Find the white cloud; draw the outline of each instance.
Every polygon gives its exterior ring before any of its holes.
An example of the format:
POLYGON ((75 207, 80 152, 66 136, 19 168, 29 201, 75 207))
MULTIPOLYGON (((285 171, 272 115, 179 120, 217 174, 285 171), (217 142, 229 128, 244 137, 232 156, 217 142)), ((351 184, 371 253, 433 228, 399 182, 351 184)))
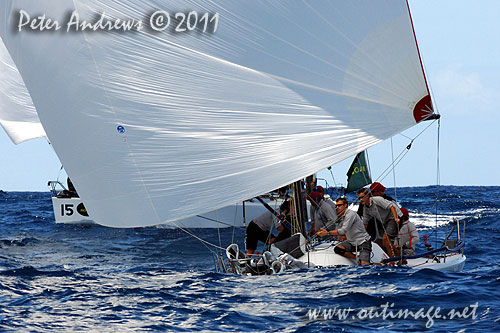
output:
POLYGON ((469 71, 461 65, 452 65, 447 68, 437 71, 433 79, 433 94, 439 108, 443 111, 452 109, 455 114, 464 114, 479 113, 485 115, 497 114, 497 104, 499 106, 498 95, 494 93, 495 89, 491 84, 499 84, 496 82, 489 82, 487 75, 477 72, 469 71))
POLYGON ((479 75, 476 73, 464 74, 466 73, 460 73, 449 69, 443 72, 439 73, 437 80, 437 84, 441 87, 445 89, 450 93, 467 98, 475 98, 484 99, 484 88, 481 82, 479 75))

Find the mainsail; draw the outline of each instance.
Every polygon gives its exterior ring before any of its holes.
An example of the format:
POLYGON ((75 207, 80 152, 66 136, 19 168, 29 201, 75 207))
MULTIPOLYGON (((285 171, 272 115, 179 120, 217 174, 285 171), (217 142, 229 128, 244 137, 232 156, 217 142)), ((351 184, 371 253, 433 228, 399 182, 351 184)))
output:
POLYGON ((0 35, 23 79, 53 147, 93 217, 104 225, 118 227, 148 226, 177 220, 223 207, 283 186, 352 156, 416 124, 432 109, 406 0, 382 0, 254 1, 86 0, 3 0, 0 4, 0 35), (206 13, 217 18, 217 28, 207 33, 198 24, 197 31, 176 31, 173 27, 163 31, 145 28, 128 31, 79 30, 67 32, 67 20, 72 12, 88 22, 102 18, 140 21, 147 25, 153 12, 169 11, 174 25, 176 13, 195 13, 198 20, 206 13), (61 30, 19 31, 20 10, 58 20, 61 30))
POLYGON ((19 73, 4 44, 0 41, 0 124, 4 129, 12 141, 17 144, 27 140, 46 136, 45 132, 41 124, 30 96, 19 73))

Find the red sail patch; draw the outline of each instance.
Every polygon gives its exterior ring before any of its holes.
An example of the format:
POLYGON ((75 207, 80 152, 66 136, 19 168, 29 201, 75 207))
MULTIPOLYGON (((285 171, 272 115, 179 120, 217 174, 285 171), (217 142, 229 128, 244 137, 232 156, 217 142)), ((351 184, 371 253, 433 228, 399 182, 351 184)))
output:
POLYGON ((421 99, 415 106, 413 112, 414 118, 417 123, 430 117, 433 113, 434 112, 430 95, 427 95, 421 99))

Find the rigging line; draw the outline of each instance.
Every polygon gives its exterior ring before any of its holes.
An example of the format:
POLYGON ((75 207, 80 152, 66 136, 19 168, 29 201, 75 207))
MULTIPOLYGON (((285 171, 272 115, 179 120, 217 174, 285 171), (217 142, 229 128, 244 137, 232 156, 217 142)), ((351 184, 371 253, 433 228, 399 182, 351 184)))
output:
POLYGON ((198 215, 195 216, 197 217, 211 221, 219 223, 230 227, 235 225, 232 225, 228 223, 223 222, 219 220, 210 218, 204 216, 198 215))
POLYGON ((406 148, 401 151, 401 153, 396 157, 395 161, 396 161, 395 163, 391 164, 382 172, 380 176, 376 178, 376 181, 380 181, 384 180, 391 171, 391 167, 394 167, 397 166, 404 156, 407 154, 408 150, 407 148, 406 148))
MULTIPOLYGON (((437 229, 438 221, 438 206, 440 191, 440 119, 438 120, 437 133, 437 152, 436 171, 437 175, 436 176, 436 183, 437 187, 436 192, 436 200, 435 204, 436 210, 436 214, 435 219, 436 223, 436 227, 437 229)), ((436 237, 436 245, 437 243, 437 235, 436 237)))
POLYGON ((404 133, 400 133, 398 134, 404 137, 409 140, 412 140, 412 138, 403 134, 404 133))
MULTIPOLYGON (((266 239, 266 241, 261 251, 262 253, 268 250, 271 245, 270 243, 269 245, 269 241, 271 238, 271 236, 274 237, 274 234, 272 233, 275 226, 275 222, 279 219, 278 218, 277 216, 273 216, 273 222, 270 229, 266 239)), ((292 227, 293 226, 290 226, 290 231, 292 227)))
MULTIPOLYGON (((62 170, 63 170, 64 166, 63 167, 62 163, 58 173, 56 181, 59 182, 59 178, 62 170)), ((55 154, 55 151, 49 139, 47 138, 49 137, 45 137, 45 139, 50 147, 51 147, 52 150, 55 154)))
POLYGON ((61 174, 61 172, 63 169, 63 165, 61 165, 61 166, 58 173, 56 181, 59 182, 59 178, 61 174))
POLYGON ((269 231, 268 235, 266 239, 266 241, 261 251, 261 253, 263 253, 268 250, 271 244, 269 244, 271 237, 271 236, 275 237, 274 236, 272 232, 274 227, 274 222, 276 218, 277 221, 277 218, 275 217, 273 217, 273 223, 269 231))
MULTIPOLYGON (((271 244, 268 244, 269 241, 272 235, 274 237, 272 233, 275 223, 279 218, 281 216, 282 216, 281 212, 279 213, 276 212, 276 209, 274 209, 268 204, 264 202, 260 196, 258 196, 254 199, 257 199, 267 210, 273 214, 273 222, 270 229, 267 237, 265 243, 265 245, 269 246, 271 244)), ((280 221, 283 227, 289 229, 291 232, 293 227, 291 224, 287 226, 286 219, 285 217, 285 220, 280 221)), ((275 204, 275 208, 279 208, 277 206, 277 201, 275 204)))
POLYGON ((371 173, 372 175, 371 170, 370 163, 368 153, 368 149, 366 149, 365 152, 365 157, 368 170, 368 173, 370 176, 371 179, 371 173))
MULTIPOLYGON (((396 166, 408 151, 410 149, 413 142, 413 139, 400 153, 396 158, 397 163, 395 164, 396 166)), ((381 174, 380 176, 375 179, 377 180, 383 180, 390 173, 392 164, 390 164, 381 174)))
POLYGON ((247 224, 246 226, 246 212, 245 201, 242 201, 242 211, 243 225, 246 231, 247 224))
MULTIPOLYGON (((337 183, 334 177, 331 166, 327 169, 330 171, 331 176, 333 180, 334 186, 336 190, 336 196, 339 197, 340 197, 340 195, 337 183)), ((333 190, 332 193, 333 195, 333 190)))
MULTIPOLYGON (((408 152, 409 151, 404 151, 406 152, 402 152, 402 156, 399 158, 397 160, 394 166, 394 169, 400 163, 408 152)), ((391 170, 388 167, 386 174, 376 179, 381 181, 383 180, 388 176, 391 170)))
MULTIPOLYGON (((435 120, 434 120, 420 132, 413 138, 408 146, 404 149, 402 151, 396 158, 396 160, 401 159, 405 156, 408 151, 408 149, 407 147, 411 147, 411 146, 415 140, 419 137, 431 126, 437 121, 435 120), (403 157, 400 158, 400 156, 404 153, 403 157), (406 149, 406 153, 405 151, 406 149)), ((376 181, 381 180, 383 180, 387 175, 384 174, 390 172, 391 165, 389 165, 381 174, 380 176, 376 178, 376 181)), ((395 166, 400 162, 398 161, 395 166)))
POLYGON ((431 126, 437 121, 439 122, 439 119, 435 119, 418 134, 412 139, 414 140, 416 139, 422 134, 431 126))
MULTIPOLYGON (((220 225, 217 226, 217 227, 219 242, 219 246, 223 247, 222 246, 220 231, 220 225)), ((219 216, 219 210, 217 210, 216 212, 217 220, 219 216)))
POLYGON ((209 245, 217 249, 224 250, 226 250, 225 249, 212 243, 205 240, 197 236, 193 233, 186 229, 179 226, 178 224, 174 223, 178 228, 187 234, 195 238, 201 242, 208 250, 212 252, 212 254, 216 254, 217 253, 213 251, 206 245, 209 245))
MULTIPOLYGON (((236 220, 238 212, 238 207, 236 204, 235 207, 235 211, 233 220, 232 235, 231 244, 235 243, 234 242, 235 233, 236 225, 236 220)), ((242 203, 242 207, 244 205, 243 201, 242 203)))
MULTIPOLYGON (((366 166, 367 164, 369 179, 372 183, 373 181, 371 176, 372 174, 369 159, 368 153, 368 149, 366 149, 365 152, 366 166)), ((361 202, 360 200, 356 200, 352 202, 353 203, 358 201, 361 206, 361 202)), ((345 196, 345 189, 344 191, 344 198, 345 196)), ((356 195, 356 199, 357 199, 357 193, 356 195)), ((378 230, 377 233, 378 235, 378 230)), ((376 229, 377 231, 377 228, 376 229)))
POLYGON ((394 190, 395 200, 397 201, 396 178, 395 172, 394 159, 394 152, 393 141, 393 137, 391 137, 391 148, 392 162, 393 168, 392 166, 393 180, 394 190))

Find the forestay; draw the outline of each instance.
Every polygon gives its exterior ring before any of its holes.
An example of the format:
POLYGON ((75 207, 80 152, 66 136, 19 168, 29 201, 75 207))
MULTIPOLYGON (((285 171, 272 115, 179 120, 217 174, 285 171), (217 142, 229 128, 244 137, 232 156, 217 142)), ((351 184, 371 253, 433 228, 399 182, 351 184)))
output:
POLYGON ((29 91, 49 138, 91 215, 103 225, 118 227, 148 226, 175 220, 223 207, 280 187, 354 155, 412 126, 423 117, 421 110, 432 113, 429 94, 420 61, 407 4, 405 0, 325 1, 261 1, 73 0, 3 0, 0 4, 0 34, 29 91), (81 20, 97 21, 103 12, 110 19, 135 20, 145 23, 139 31, 66 31, 70 14, 76 10, 81 20), (44 14, 61 24, 60 31, 18 31, 20 8, 33 16, 44 14), (174 31, 174 14, 195 11, 198 17, 198 31, 174 31), (156 10, 168 11, 172 19, 170 28, 161 32, 145 27, 156 10), (200 21, 203 13, 218 14, 216 31, 201 32, 200 21))

